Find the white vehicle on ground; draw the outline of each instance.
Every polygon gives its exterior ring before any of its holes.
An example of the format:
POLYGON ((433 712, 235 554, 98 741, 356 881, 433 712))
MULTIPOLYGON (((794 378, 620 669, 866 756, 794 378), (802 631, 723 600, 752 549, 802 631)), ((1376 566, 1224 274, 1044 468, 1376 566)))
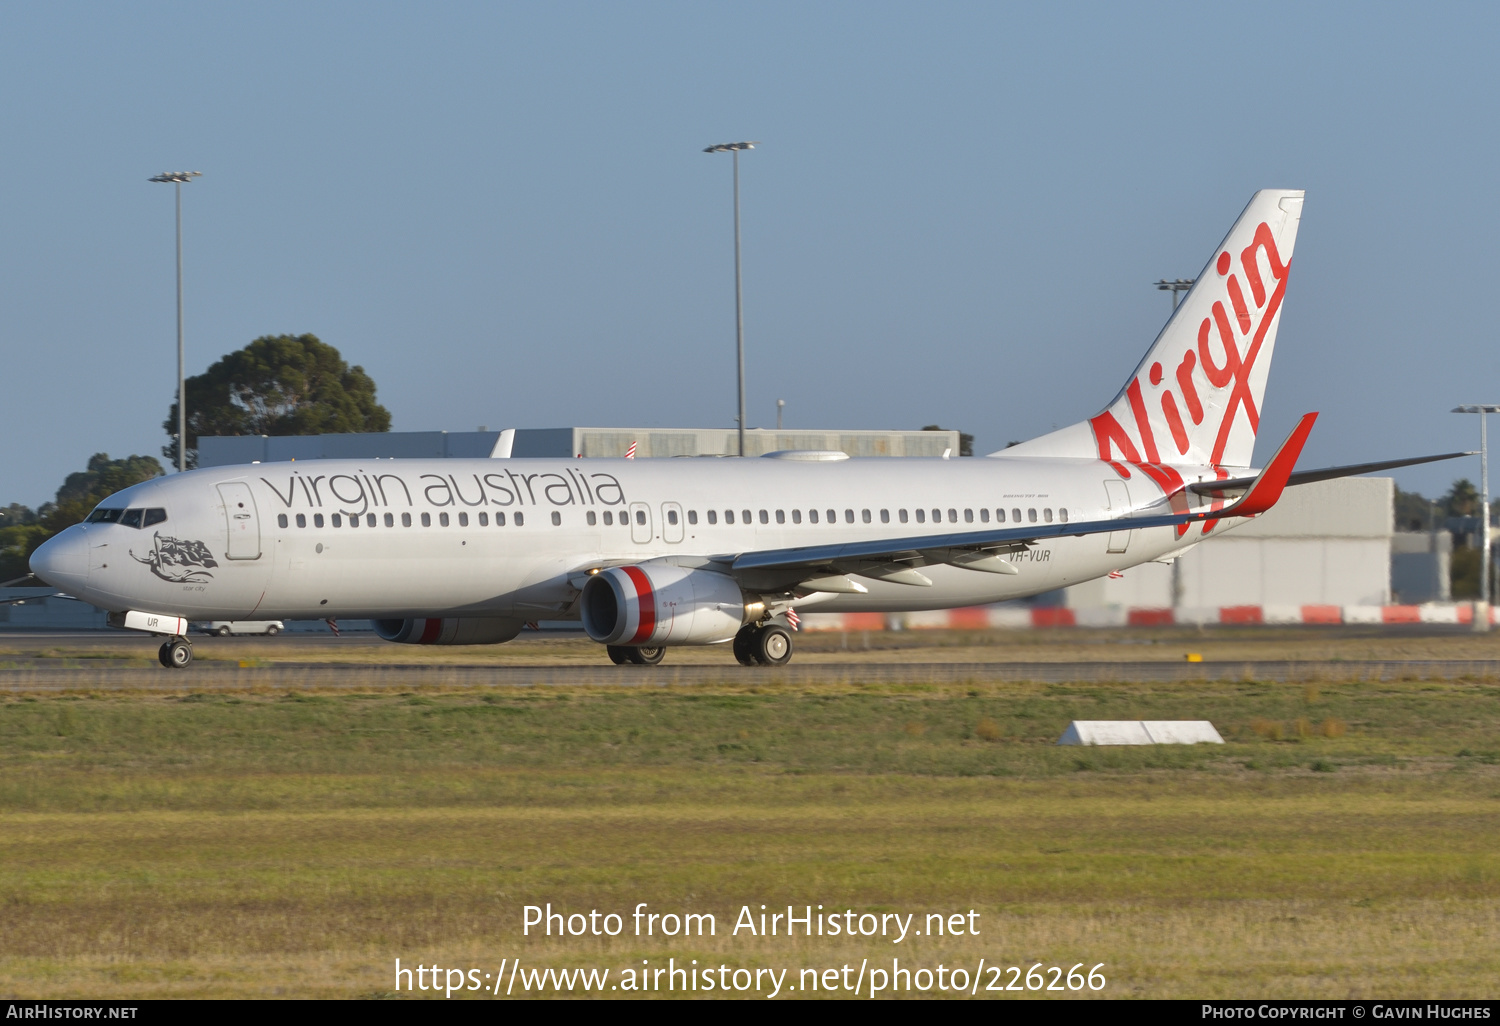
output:
POLYGON ((543 459, 335 460, 207 468, 141 483, 106 499, 87 519, 43 544, 30 560, 36 576, 110 612, 114 625, 168 637, 158 655, 167 667, 191 662, 185 618, 372 619, 385 640, 414 644, 483 644, 510 641, 529 621, 576 620, 616 663, 655 664, 669 646, 729 643, 743 665, 779 665, 790 659, 797 611, 905 611, 959 607, 1022 598, 1177 554, 1272 507, 1285 486, 1444 458, 1430 457, 1298 473, 1292 470, 1317 414, 1307 414, 1261 472, 1250 465, 1303 203, 1301 190, 1257 192, 1116 398, 1090 419, 979 459, 851 459, 841 452, 784 452, 746 459, 543 459))
POLYGON ((245 621, 233 621, 216 620, 194 625, 202 633, 225 637, 233 635, 256 635, 275 636, 285 629, 284 623, 279 620, 245 621))

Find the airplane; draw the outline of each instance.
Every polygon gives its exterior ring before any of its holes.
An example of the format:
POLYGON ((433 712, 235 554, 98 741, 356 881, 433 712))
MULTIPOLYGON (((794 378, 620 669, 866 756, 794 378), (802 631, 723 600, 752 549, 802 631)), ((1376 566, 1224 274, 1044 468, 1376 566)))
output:
POLYGON ((1318 414, 1306 414, 1262 470, 1250 465, 1304 198, 1302 190, 1257 191, 1115 399, 1089 419, 977 459, 853 459, 838 451, 785 451, 733 459, 510 459, 507 446, 488 459, 325 460, 206 468, 140 483, 107 498, 82 522, 49 539, 31 558, 31 571, 48 584, 109 611, 111 625, 162 637, 160 663, 178 669, 192 662, 188 620, 371 619, 382 639, 405 644, 460 645, 506 643, 533 620, 574 620, 618 664, 653 665, 673 646, 728 644, 741 665, 778 666, 791 659, 797 610, 890 612, 962 607, 1025 597, 1177 555, 1272 508, 1286 486, 1449 458, 1459 453, 1299 472, 1293 468, 1318 414))

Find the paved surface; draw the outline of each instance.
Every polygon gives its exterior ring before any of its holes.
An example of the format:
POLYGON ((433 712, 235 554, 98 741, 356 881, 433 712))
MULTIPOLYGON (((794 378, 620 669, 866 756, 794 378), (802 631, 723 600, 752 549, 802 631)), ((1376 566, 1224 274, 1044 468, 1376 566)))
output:
POLYGON ((596 666, 478 667, 427 665, 347 665, 280 662, 264 667, 242 667, 229 663, 196 662, 186 670, 133 666, 23 666, 0 670, 0 691, 91 689, 193 691, 314 688, 403 689, 427 686, 456 687, 579 685, 604 686, 750 684, 811 686, 830 683, 947 683, 1024 681, 1098 683, 1119 682, 1180 682, 1228 680, 1348 682, 1411 679, 1500 679, 1500 660, 1376 660, 1328 662, 1278 661, 1201 662, 947 663, 833 663, 793 665, 776 669, 727 666, 635 667, 596 666))

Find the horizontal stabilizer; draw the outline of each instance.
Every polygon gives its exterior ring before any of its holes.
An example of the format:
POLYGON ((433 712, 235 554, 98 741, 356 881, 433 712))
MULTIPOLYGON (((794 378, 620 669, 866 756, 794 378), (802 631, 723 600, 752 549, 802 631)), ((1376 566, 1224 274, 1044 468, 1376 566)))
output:
MULTIPOLYGON (((1473 451, 1469 451, 1319 469, 1294 472, 1285 483, 1287 487, 1353 476, 1467 456, 1478 455, 1473 451)), ((1243 477, 1209 482, 1199 482, 1187 485, 1188 489, 1199 494, 1222 497, 1223 493, 1241 491, 1249 487, 1254 481, 1254 477, 1243 477)))

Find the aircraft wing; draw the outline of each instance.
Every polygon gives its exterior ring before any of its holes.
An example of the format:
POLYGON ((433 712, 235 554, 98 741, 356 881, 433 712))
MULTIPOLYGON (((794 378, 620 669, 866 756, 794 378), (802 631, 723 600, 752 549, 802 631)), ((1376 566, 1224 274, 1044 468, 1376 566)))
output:
POLYGON ((834 573, 848 573, 896 582, 924 586, 932 582, 915 571, 914 564, 950 563, 998 573, 1016 573, 1015 569, 996 555, 1001 551, 1014 551, 1043 538, 1075 536, 1159 527, 1171 527, 1224 518, 1253 516, 1272 508, 1286 486, 1317 414, 1306 414, 1259 475, 1250 481, 1243 496, 1221 509, 1064 523, 1040 524, 975 531, 937 533, 901 538, 756 551, 733 556, 733 571, 809 570, 826 567, 834 573))

